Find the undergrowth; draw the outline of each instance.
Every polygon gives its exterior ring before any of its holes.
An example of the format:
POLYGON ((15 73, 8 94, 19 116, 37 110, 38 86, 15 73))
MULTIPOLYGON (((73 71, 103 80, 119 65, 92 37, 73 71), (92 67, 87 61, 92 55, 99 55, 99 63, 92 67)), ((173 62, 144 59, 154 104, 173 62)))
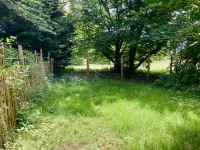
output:
POLYGON ((16 131, 12 141, 6 145, 6 149, 34 150, 49 149, 61 150, 66 149, 81 149, 85 150, 102 149, 108 149, 119 150, 124 149, 129 150, 138 149, 136 150, 175 149, 179 149, 183 150, 192 149, 200 149, 200 130, 199 126, 200 120, 200 107, 199 96, 188 92, 178 91, 170 89, 163 89, 151 84, 128 82, 102 80, 97 78, 87 81, 81 78, 65 83, 61 80, 51 84, 45 97, 38 98, 34 98, 34 106, 30 102, 23 115, 27 120, 23 126, 16 131))

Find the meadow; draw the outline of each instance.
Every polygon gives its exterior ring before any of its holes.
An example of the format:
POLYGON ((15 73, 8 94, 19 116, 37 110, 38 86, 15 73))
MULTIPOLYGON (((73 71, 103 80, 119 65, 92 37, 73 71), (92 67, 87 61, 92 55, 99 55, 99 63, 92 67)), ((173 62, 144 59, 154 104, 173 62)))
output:
POLYGON ((46 92, 46 96, 35 98, 26 105, 24 105, 24 109, 21 114, 21 127, 17 128, 13 136, 5 146, 5 149, 22 150, 92 150, 96 149, 103 150, 164 150, 168 149, 175 150, 188 150, 192 149, 196 150, 200 149, 200 100, 200 95, 187 91, 183 91, 161 88, 153 84, 145 83, 140 83, 133 81, 122 81, 101 79, 95 76, 89 80, 82 78, 73 78, 71 82, 64 82, 58 79, 52 83, 49 84, 46 92))

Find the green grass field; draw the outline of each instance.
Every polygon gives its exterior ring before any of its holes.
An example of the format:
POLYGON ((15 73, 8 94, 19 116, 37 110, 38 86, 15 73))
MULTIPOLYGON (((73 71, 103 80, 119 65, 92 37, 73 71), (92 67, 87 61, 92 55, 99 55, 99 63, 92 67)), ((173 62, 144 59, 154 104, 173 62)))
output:
POLYGON ((97 79, 92 79, 88 81, 78 80, 68 83, 54 83, 51 88, 47 97, 31 107, 26 109, 29 115, 27 119, 30 123, 17 130, 14 136, 14 140, 6 144, 6 149, 21 150, 98 150, 173 150, 196 150, 200 149, 200 105, 199 96, 191 93, 170 90, 159 88, 151 84, 130 82, 112 81, 97 79))
MULTIPOLYGON (((163 60, 161 61, 154 61, 151 63, 150 64, 150 70, 153 71, 158 71, 165 70, 169 67, 170 61, 171 60, 163 60)), ((93 69, 100 69, 98 70, 102 69, 109 68, 113 67, 113 64, 110 65, 106 64, 89 64, 90 68, 93 69)), ((73 68, 76 69, 85 69, 87 68, 86 64, 82 64, 84 65, 74 65, 68 66, 73 68)), ((145 67, 141 66, 140 69, 146 70, 145 67)))

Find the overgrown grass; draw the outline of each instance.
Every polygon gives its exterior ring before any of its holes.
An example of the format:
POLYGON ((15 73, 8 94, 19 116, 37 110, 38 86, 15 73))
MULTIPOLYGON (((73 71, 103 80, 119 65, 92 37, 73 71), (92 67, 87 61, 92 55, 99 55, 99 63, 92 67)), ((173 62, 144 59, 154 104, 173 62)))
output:
MULTIPOLYGON (((15 137, 15 141, 7 144, 7 149, 34 150, 49 149, 64 150, 74 150, 78 149, 89 150, 99 149, 126 150, 162 150, 171 149, 175 150, 200 149, 200 106, 199 95, 194 95, 190 93, 170 90, 162 89, 150 84, 146 84, 130 82, 111 81, 99 79, 93 79, 88 81, 82 80, 78 80, 68 83, 56 83, 51 89, 47 98, 40 101, 34 108, 38 114, 39 117, 36 123, 24 127, 19 129, 15 137)), ((33 113, 33 118, 36 113, 33 113)))

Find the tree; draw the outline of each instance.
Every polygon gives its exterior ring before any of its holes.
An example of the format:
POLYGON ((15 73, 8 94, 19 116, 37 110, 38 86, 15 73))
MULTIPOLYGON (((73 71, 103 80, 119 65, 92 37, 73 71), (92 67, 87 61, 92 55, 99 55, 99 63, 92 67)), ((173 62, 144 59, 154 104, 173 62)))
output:
POLYGON ((119 73, 120 69, 120 59, 122 54, 129 58, 128 64, 130 73, 133 73, 147 58, 149 53, 151 55, 155 54, 161 50, 163 46, 170 38, 174 33, 176 29, 173 24, 168 23, 172 18, 171 12, 174 10, 170 9, 169 1, 164 0, 159 2, 151 0, 145 0, 147 1, 139 0, 122 0, 118 1, 114 0, 87 0, 85 1, 81 1, 71 2, 72 13, 74 18, 76 22, 76 40, 78 41, 79 45, 83 45, 85 42, 84 51, 86 48, 90 49, 94 49, 98 52, 100 52, 108 59, 114 63, 114 71, 119 73))
POLYGON ((5 41, 8 37, 12 36, 16 36, 16 41, 11 44, 15 47, 17 47, 17 44, 21 44, 26 49, 32 50, 36 50, 43 49, 43 51, 46 55, 49 51, 51 53, 51 57, 53 57, 57 60, 62 60, 65 64, 58 64, 61 68, 65 67, 67 61, 65 60, 70 58, 70 52, 69 48, 71 47, 72 43, 70 39, 73 31, 73 26, 70 22, 69 17, 65 13, 63 9, 62 9, 65 4, 61 3, 62 2, 58 0, 52 2, 51 0, 43 1, 36 0, 36 1, 31 0, 15 1, 0 1, 0 5, 2 12, 0 22, 0 37, 2 41, 5 41))
POLYGON ((200 15, 199 16, 200 9, 200 5, 199 1, 195 0, 187 1, 180 0, 178 1, 174 1, 173 3, 173 7, 175 7, 177 11, 176 14, 176 19, 174 20, 174 24, 179 25, 177 24, 181 24, 181 30, 178 31, 176 35, 176 39, 175 43, 176 43, 173 48, 172 59, 172 65, 174 68, 173 74, 172 74, 171 78, 174 84, 181 85, 194 85, 194 84, 198 85, 200 82, 200 52, 199 48, 200 44, 200 21, 199 23, 200 15))

